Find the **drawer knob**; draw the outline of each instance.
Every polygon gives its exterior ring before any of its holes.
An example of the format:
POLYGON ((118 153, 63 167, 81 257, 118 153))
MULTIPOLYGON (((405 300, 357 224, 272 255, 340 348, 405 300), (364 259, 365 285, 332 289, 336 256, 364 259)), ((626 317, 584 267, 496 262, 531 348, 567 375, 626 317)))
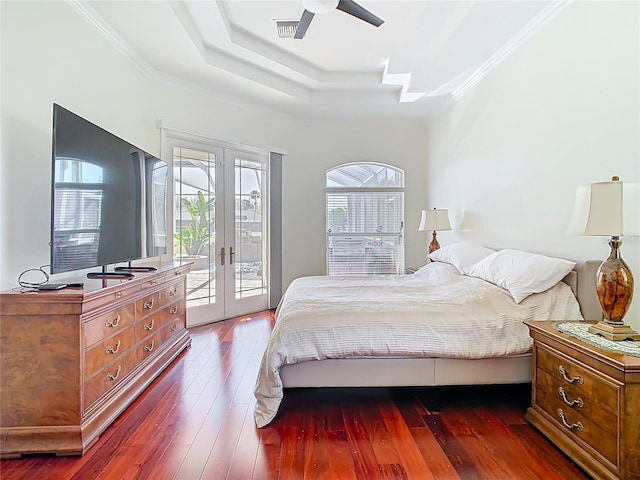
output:
POLYGON ((177 331, 177 327, 178 329, 177 325, 173 325, 171 328, 171 332, 173 332, 177 331))
POLYGON ((143 305, 144 309, 149 309, 153 308, 154 303, 154 299, 152 298, 150 302, 145 302, 143 305))
POLYGON ((582 431, 583 430, 583 426, 580 422, 576 422, 572 424, 569 424, 566 420, 564 413, 562 409, 558 409, 558 414, 560 417, 564 426, 570 430, 573 430, 574 428, 578 431, 582 431))
POLYGON ((151 285, 155 285, 158 284, 158 280, 151 280, 150 283, 151 285))
POLYGON ((147 352, 151 352, 153 350, 154 346, 154 341, 152 341, 149 345, 145 345, 144 347, 144 351, 147 352))
POLYGON ((572 407, 575 405, 581 408, 585 405, 584 404, 583 400, 579 397, 575 400, 570 401, 568 398, 566 393, 563 387, 559 387, 558 392, 566 404, 572 407))
POLYGON ((171 296, 175 296, 177 293, 177 289, 175 288, 173 289, 169 292, 170 297, 171 296))
POLYGON ((154 320, 153 318, 149 324, 145 324, 143 328, 145 329, 143 330, 151 331, 154 327, 154 320))
POLYGON ((105 322, 105 326, 110 328, 114 328, 117 327, 121 318, 120 315, 117 315, 113 321, 108 320, 105 322))
POLYGON ((117 300, 118 299, 122 298, 124 295, 124 293, 120 291, 119 291, 114 294, 114 296, 117 300))
POLYGON ((108 374, 106 377, 107 381, 113 381, 117 379, 121 370, 121 365, 119 365, 115 374, 108 374))
POLYGON ((582 376, 578 376, 571 378, 568 377, 565 369, 561 364, 559 367, 559 371, 562 376, 564 380, 571 384, 575 382, 579 384, 583 384, 583 380, 582 376))
POLYGON ((178 308, 179 307, 175 306, 170 309, 170 314, 174 314, 177 313, 178 309, 178 308))
POLYGON ((118 352, 121 344, 121 342, 119 339, 116 344, 115 348, 107 348, 106 351, 107 354, 114 354, 118 352))

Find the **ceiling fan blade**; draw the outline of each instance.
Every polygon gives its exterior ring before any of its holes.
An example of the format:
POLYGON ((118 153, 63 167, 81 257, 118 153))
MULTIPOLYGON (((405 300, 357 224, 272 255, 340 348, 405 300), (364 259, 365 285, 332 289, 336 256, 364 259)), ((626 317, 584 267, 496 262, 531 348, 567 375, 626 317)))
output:
POLYGON ((294 39, 302 39, 304 36, 315 14, 305 9, 300 20, 295 33, 294 39))
POLYGON ((375 15, 352 0, 340 0, 336 8, 340 10, 364 21, 378 27, 384 23, 384 21, 375 15))

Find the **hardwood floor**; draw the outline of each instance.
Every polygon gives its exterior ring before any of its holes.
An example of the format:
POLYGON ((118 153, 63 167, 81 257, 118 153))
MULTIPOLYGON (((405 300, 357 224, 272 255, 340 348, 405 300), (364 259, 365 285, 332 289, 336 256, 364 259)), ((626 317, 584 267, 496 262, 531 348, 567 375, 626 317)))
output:
POLYGON ((29 456, 0 462, 1 480, 26 479, 48 480, 195 479, 361 479, 365 480, 386 479, 490 480, 513 479, 589 479, 583 472, 523 419, 524 412, 529 404, 530 386, 508 386, 441 388, 420 388, 300 389, 287 391, 278 418, 268 426, 257 430, 253 420, 253 390, 257 370, 273 321, 271 311, 191 329, 193 343, 103 434, 95 445, 82 457, 29 456))

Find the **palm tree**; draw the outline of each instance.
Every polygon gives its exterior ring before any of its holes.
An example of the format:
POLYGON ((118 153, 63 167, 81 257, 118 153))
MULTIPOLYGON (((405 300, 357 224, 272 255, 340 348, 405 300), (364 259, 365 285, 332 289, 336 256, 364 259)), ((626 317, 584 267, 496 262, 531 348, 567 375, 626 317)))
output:
POLYGON ((201 191, 197 191, 196 199, 192 202, 186 197, 181 198, 182 203, 191 217, 191 223, 180 230, 175 236, 181 251, 188 256, 196 256, 201 254, 204 249, 208 246, 213 236, 215 217, 215 196, 207 199, 201 191))

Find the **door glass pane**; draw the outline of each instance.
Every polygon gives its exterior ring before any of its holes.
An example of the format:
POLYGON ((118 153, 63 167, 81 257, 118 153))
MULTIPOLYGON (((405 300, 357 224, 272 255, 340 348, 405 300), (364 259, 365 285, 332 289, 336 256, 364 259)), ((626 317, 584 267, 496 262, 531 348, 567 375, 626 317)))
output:
POLYGON ((187 307, 216 303, 215 274, 216 276, 215 263, 216 242, 215 235, 215 154, 181 147, 174 147, 173 152, 175 187, 174 191, 175 225, 174 256, 177 261, 193 262, 187 281, 187 307))
POLYGON ((235 163, 235 243, 236 247, 234 260, 235 268, 235 298, 239 299, 257 295, 266 294, 267 289, 266 280, 265 243, 266 221, 263 223, 263 208, 264 188, 266 176, 266 163, 236 158, 235 163))

